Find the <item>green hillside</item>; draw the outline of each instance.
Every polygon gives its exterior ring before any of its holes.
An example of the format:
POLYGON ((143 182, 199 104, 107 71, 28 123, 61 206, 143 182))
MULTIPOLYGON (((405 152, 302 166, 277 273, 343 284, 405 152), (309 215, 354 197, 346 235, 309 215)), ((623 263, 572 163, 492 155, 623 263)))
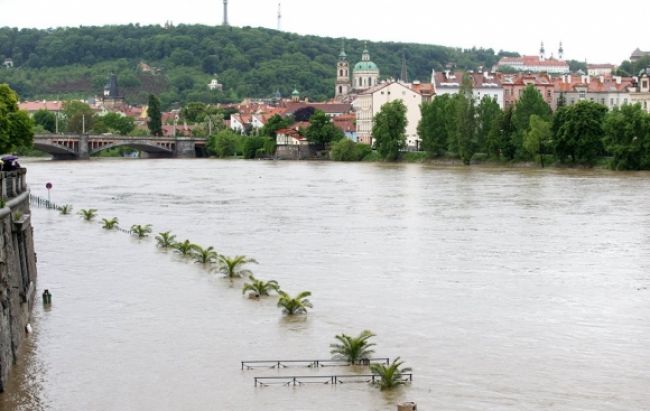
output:
MULTIPOLYGON (((49 30, 0 28, 0 64, 7 58, 13 59, 14 69, 0 69, 0 83, 7 82, 24 99, 59 99, 100 95, 109 73, 116 72, 122 93, 130 103, 145 103, 149 92, 159 95, 164 107, 189 101, 218 102, 237 101, 245 97, 268 97, 277 89, 287 97, 295 87, 312 100, 321 100, 333 97, 336 61, 343 39, 299 35, 261 28, 212 27, 199 25, 153 26, 126 25, 118 26, 63 28, 49 30), (225 92, 210 92, 206 86, 216 73, 225 92), (144 72, 137 67, 142 62, 153 68, 153 72, 144 72)), ((400 73, 402 53, 407 57, 410 78, 429 82, 432 69, 442 69, 449 63, 468 69, 493 65, 500 57, 491 49, 476 49, 464 50, 440 46, 383 42, 367 42, 373 61, 379 65, 383 77, 397 77, 400 73)), ((364 44, 361 40, 348 39, 346 43, 346 50, 352 64, 360 59, 364 44)))

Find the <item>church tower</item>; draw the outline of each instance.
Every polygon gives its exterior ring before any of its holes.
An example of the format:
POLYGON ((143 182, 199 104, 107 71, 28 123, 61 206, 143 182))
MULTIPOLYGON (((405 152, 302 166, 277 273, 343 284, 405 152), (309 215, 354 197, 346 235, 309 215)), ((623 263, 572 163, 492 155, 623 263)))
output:
POLYGON ((539 55, 540 61, 544 61, 546 57, 545 56, 545 50, 544 43, 542 40, 539 55))
POLYGON ((362 60, 355 65, 353 69, 353 87, 354 91, 363 91, 379 84, 380 71, 377 65, 370 60, 370 53, 365 45, 362 56, 362 60))
POLYGON ((349 94, 351 90, 351 86, 349 64, 345 50, 343 44, 341 51, 339 55, 339 59, 337 63, 337 75, 335 95, 335 100, 342 100, 349 94))

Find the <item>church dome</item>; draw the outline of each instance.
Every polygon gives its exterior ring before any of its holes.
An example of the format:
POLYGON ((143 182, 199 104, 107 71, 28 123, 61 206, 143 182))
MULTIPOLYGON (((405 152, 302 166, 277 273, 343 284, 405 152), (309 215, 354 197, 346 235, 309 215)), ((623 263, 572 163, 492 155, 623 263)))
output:
POLYGON ((367 47, 364 47, 362 57, 362 61, 358 62, 354 67, 353 72, 363 72, 367 73, 370 72, 379 74, 379 68, 375 63, 370 60, 370 55, 367 47))
POLYGON ((374 72, 378 72, 379 70, 378 66, 373 62, 371 61, 362 61, 357 63, 354 67, 354 71, 359 71, 368 72, 372 71, 374 72))

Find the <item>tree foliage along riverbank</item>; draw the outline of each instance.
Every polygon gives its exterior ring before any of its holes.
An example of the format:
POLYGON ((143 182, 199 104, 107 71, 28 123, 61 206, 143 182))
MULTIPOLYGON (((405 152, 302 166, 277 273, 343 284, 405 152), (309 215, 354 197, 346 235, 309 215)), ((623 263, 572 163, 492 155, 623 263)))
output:
MULTIPOLYGON (((42 30, 34 29, 0 28, 0 63, 6 58, 13 59, 14 69, 0 69, 0 82, 6 82, 25 99, 63 99, 100 95, 110 73, 117 74, 120 89, 130 103, 146 104, 149 94, 159 95, 163 111, 175 102, 182 104, 192 101, 211 103, 239 101, 247 97, 268 97, 278 90, 287 97, 295 86, 313 102, 333 97, 336 64, 343 39, 299 35, 263 28, 190 25, 166 26, 143 26, 130 24, 121 26, 62 28, 42 30), (207 85, 215 74, 224 86, 224 92, 208 90, 207 85)), ((496 53, 491 49, 465 49, 407 43, 367 42, 373 61, 377 63, 384 77, 399 77, 402 54, 407 58, 409 79, 429 80, 432 68, 441 71, 449 62, 460 68, 492 67, 501 56, 514 53, 496 53)), ((365 43, 352 38, 344 43, 353 65, 360 58, 365 43)))
POLYGON ((513 162, 540 161, 541 165, 551 162, 592 166, 607 157, 610 166, 615 169, 650 170, 650 114, 644 111, 640 105, 625 105, 609 112, 605 106, 589 101, 583 101, 573 105, 562 105, 554 114, 534 86, 527 86, 517 104, 502 111, 494 100, 486 96, 476 104, 466 82, 462 92, 454 96, 443 95, 421 105, 422 117, 418 130, 422 140, 422 148, 433 158, 444 156, 460 158, 467 165, 473 160, 492 160, 513 162))

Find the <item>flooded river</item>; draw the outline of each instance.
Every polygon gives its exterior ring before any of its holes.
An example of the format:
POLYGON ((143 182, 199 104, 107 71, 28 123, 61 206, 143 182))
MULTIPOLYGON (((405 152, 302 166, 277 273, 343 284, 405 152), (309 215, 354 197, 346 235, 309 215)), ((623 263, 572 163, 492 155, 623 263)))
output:
POLYGON ((39 271, 38 294, 47 287, 54 295, 51 309, 35 306, 32 333, 0 404, 1 410, 315 410, 395 410, 397 401, 416 401, 420 410, 552 409, 561 410, 637 410, 650 408, 650 174, 599 171, 442 168, 414 165, 198 160, 99 160, 84 162, 27 161, 31 193, 47 198, 45 182, 53 182, 52 201, 99 210, 99 218, 119 217, 121 227, 152 223, 155 232, 170 230, 181 240, 188 239, 228 255, 245 254, 260 261, 252 268, 257 278, 277 280, 290 294, 310 289, 314 308, 305 318, 285 319, 272 299, 256 302, 241 296, 242 280, 233 284, 195 264, 156 249, 153 238, 140 241, 123 233, 103 231, 98 222, 86 223, 77 215, 62 216, 52 211, 32 209, 39 271), (400 357, 415 370, 413 384, 387 394, 363 384, 253 387, 254 376, 353 373, 346 368, 240 370, 241 359, 329 359, 329 346, 337 333, 357 334, 366 328, 376 333, 376 356, 400 357))

